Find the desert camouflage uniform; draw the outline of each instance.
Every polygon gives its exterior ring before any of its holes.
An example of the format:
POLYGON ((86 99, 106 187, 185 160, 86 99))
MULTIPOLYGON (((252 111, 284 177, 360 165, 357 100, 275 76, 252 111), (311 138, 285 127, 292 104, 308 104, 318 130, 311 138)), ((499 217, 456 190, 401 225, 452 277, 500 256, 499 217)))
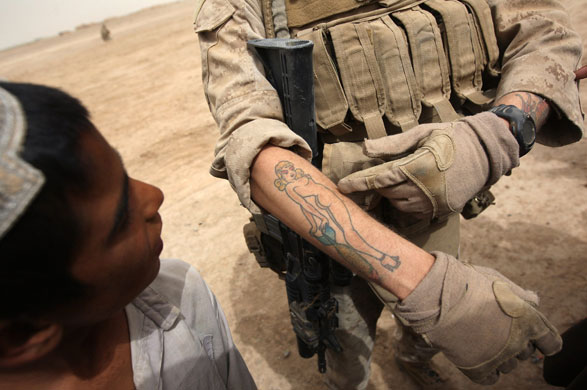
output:
MULTIPOLYGON (((229 180, 243 205, 253 213, 261 212, 251 199, 249 180, 252 161, 266 144, 290 149, 309 159, 311 153, 305 142, 284 124, 280 102, 276 92, 265 78, 262 65, 247 48, 246 41, 267 37, 261 0, 199 0, 196 11, 195 28, 200 40, 203 81, 208 104, 220 130, 214 158, 210 171, 212 175, 229 180)), ((515 91, 530 92, 548 99, 552 110, 549 121, 540 131, 537 141, 550 146, 561 146, 581 139, 583 128, 583 115, 581 111, 578 91, 573 72, 579 65, 582 45, 579 37, 571 28, 568 16, 560 4, 552 0, 487 0, 494 28, 499 55, 486 73, 493 75, 496 98, 515 91)), ((369 377, 369 363, 375 335, 375 325, 383 306, 363 280, 355 278, 351 286, 333 291, 340 304, 340 327, 338 335, 346 352, 341 354, 328 353, 328 381, 331 388, 365 388, 369 377)), ((438 250, 457 256, 459 241, 459 215, 418 230, 398 229, 413 242, 429 251, 438 250)), ((422 360, 429 359, 435 351, 410 347, 404 342, 395 350, 405 359, 422 360)), ((326 164, 325 173, 335 182, 352 171, 340 173, 326 164)), ((325 152, 325 159, 336 159, 333 155, 346 153, 344 147, 325 152)), ((383 302, 392 305, 394 300, 383 291, 374 289, 383 302)), ((309 32, 306 26, 291 29, 292 36, 309 32)), ((387 133, 401 131, 401 127, 386 123, 387 133)), ((390 221, 377 210, 371 213, 393 225, 397 220, 390 221)), ((464 106, 455 108, 460 116, 470 113, 464 106)), ((421 123, 427 120, 418 111, 415 118, 421 123)), ((389 5, 406 1, 380 1, 389 5)), ((347 13, 343 16, 364 11, 360 8, 347 13)), ((317 107, 320 103, 320 95, 316 94, 317 107)), ((302 5, 310 0, 298 0, 302 5)), ((372 210, 372 205, 362 204, 372 210)))

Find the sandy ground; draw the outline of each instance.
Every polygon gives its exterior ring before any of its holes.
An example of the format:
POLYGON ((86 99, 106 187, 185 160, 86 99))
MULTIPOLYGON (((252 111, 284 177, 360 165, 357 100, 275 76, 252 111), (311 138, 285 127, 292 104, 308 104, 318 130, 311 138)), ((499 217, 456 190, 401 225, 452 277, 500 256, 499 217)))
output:
MULTIPOLYGON (((9 80, 41 83, 59 87, 80 98, 90 109, 94 122, 121 153, 132 176, 160 185, 167 196, 162 209, 165 247, 163 257, 182 258, 197 267, 215 292, 227 315, 234 337, 260 389, 317 389, 323 387, 314 359, 305 360, 298 357, 288 317, 284 286, 269 270, 261 269, 246 249, 241 230, 249 215, 239 204, 228 183, 208 175, 217 131, 202 92, 198 43, 192 28, 193 1, 182 1, 149 9, 124 17, 107 20, 113 39, 105 43, 100 40, 99 25, 86 26, 75 31, 0 52, 0 76, 9 80)), ((585 268, 587 257, 587 163, 586 140, 564 148, 553 149, 537 146, 512 176, 503 178, 495 188, 498 203, 477 219, 463 223, 462 256, 475 263, 492 265, 525 287, 537 290, 542 298, 541 308, 561 331, 587 314, 587 278, 585 268)), ((418 389, 397 368, 389 345, 394 326, 390 312, 385 312, 378 325, 378 340, 374 354, 370 389, 418 389)), ((525 361, 516 372, 502 377, 497 385, 490 387, 475 386, 439 355, 436 359, 451 377, 445 389, 550 389, 542 382, 540 362, 525 361)), ((583 0, 568 0, 564 2, 571 11, 577 28, 587 39, 587 11, 583 0)))

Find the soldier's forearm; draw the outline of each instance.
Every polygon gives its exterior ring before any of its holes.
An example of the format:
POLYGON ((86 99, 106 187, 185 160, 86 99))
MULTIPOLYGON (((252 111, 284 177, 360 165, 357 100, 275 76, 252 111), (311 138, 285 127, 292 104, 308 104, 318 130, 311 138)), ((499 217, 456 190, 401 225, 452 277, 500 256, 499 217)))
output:
MULTIPOLYGON (((536 130, 538 133, 544 124, 545 124, 550 113, 550 107, 548 102, 540 96, 529 92, 513 92, 503 96, 495 102, 496 106, 501 104, 508 105, 514 105, 532 117, 536 126, 536 130)), ((507 120, 503 119, 507 124, 507 120)))
POLYGON ((288 150, 272 146, 263 149, 254 162, 250 180, 252 197, 254 201, 318 248, 362 277, 383 287, 403 300, 418 284, 430 269, 434 261, 434 257, 396 234, 369 216, 354 203, 339 192, 334 184, 309 162, 288 150), (303 209, 308 202, 321 214, 323 224, 308 220, 310 213, 305 213, 303 209), (321 229, 311 229, 318 224, 321 229), (297 172, 295 176, 290 172, 297 172))

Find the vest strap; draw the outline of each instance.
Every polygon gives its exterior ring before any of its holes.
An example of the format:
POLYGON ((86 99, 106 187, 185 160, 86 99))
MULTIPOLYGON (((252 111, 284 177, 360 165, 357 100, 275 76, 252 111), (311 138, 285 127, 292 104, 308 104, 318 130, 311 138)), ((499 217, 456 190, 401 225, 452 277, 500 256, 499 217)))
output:
POLYGON ((330 31, 337 58, 343 85, 348 99, 350 109, 356 119, 364 122, 369 138, 378 138, 386 135, 385 127, 382 117, 384 111, 385 97, 380 73, 374 55, 372 43, 364 26, 349 23, 333 27, 330 31))
POLYGON ((287 23, 288 23, 286 12, 285 3, 286 0, 260 0, 265 28, 266 38, 289 38, 290 35, 287 23))
POLYGON ((410 43, 410 50, 415 77, 423 95, 422 102, 425 106, 433 108, 442 122, 448 122, 458 119, 459 116, 449 102, 451 91, 448 61, 445 54, 440 31, 432 14, 423 10, 419 6, 409 10, 398 12, 393 15, 403 25, 410 43))
POLYGON ((484 58, 480 48, 475 24, 465 5, 457 1, 447 0, 430 0, 425 3, 427 7, 438 13, 441 17, 444 25, 448 53, 453 79, 453 90, 460 98, 467 99, 474 96, 477 101, 480 96, 476 93, 481 91, 482 83, 482 71, 484 67, 484 58))
POLYGON ((287 23, 288 23, 287 18, 285 4, 285 0, 272 0, 273 26, 274 24, 275 36, 278 38, 290 38, 290 32, 287 23))
POLYGON ((489 7, 484 0, 339 0, 261 0, 264 12, 268 6, 272 6, 274 31, 277 35, 276 3, 283 3, 288 12, 290 27, 292 20, 290 10, 304 10, 304 17, 318 20, 312 24, 309 19, 304 19, 302 28, 292 28, 292 32, 297 38, 311 40, 314 44, 313 56, 316 103, 316 122, 321 128, 342 139, 352 138, 357 130, 371 138, 377 138, 400 130, 405 131, 421 123, 454 121, 460 117, 458 106, 473 112, 479 111, 494 99, 494 90, 482 91, 483 75, 492 77, 498 73, 499 54, 489 7), (327 8, 332 17, 319 16, 323 7, 327 8))
MULTIPOLYGON (((349 106, 348 102, 346 98, 334 64, 327 50, 324 38, 324 31, 321 29, 311 31, 307 31, 305 35, 299 35, 299 39, 306 39, 310 40, 314 43, 313 56, 314 78, 314 84, 316 115, 317 124, 324 129, 333 129, 344 122, 349 106)), ((340 127, 340 132, 350 131, 348 127, 340 127)))
POLYGON ((341 13, 349 11, 376 2, 376 0, 295 0, 286 0, 286 9, 289 27, 300 27, 319 20, 341 13))
POLYGON ((272 5, 272 0, 260 0, 265 29, 266 38, 275 38, 275 32, 273 18, 273 13, 271 3, 272 5))
POLYGON ((486 57, 487 63, 487 68, 491 76, 498 76, 500 73, 500 68, 498 63, 499 59, 499 48, 497 43, 491 11, 486 1, 487 0, 461 0, 461 2, 467 5, 474 15, 474 21, 480 34, 480 40, 483 44, 481 46, 486 57))
POLYGON ((385 16, 380 19, 374 21, 369 24, 373 30, 373 40, 385 86, 386 100, 385 113, 388 120, 393 124, 400 127, 404 131, 416 126, 421 112, 421 92, 417 84, 410 58, 408 44, 402 31, 392 20, 389 16, 385 16))

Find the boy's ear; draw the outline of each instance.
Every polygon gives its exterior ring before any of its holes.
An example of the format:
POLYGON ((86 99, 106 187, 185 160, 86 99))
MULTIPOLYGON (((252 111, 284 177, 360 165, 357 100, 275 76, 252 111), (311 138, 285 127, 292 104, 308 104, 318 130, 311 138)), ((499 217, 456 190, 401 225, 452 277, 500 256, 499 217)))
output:
POLYGON ((0 321, 0 368, 14 368, 37 361, 55 349, 61 342, 63 333, 63 329, 61 325, 53 323, 46 323, 23 321, 0 321))

